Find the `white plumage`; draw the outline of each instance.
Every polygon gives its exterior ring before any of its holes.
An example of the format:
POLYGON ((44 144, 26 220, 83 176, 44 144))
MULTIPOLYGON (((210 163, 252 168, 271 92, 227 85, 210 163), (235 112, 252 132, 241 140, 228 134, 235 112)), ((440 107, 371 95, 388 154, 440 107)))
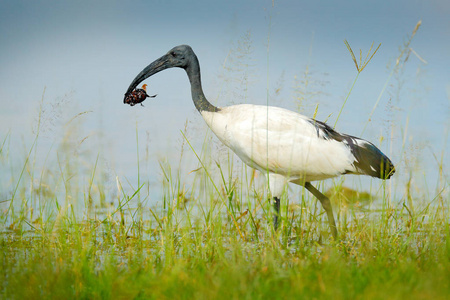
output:
POLYGON ((317 131, 314 125, 304 116, 288 110, 276 107, 244 104, 221 108, 219 112, 209 112, 205 111, 201 113, 209 127, 223 143, 234 151, 246 164, 263 172, 277 173, 284 176, 290 181, 312 181, 325 179, 339 175, 348 171, 356 171, 352 164, 355 159, 348 147, 344 144, 335 140, 326 140, 317 135, 317 131))
POLYGON ((272 176, 269 178, 270 190, 273 197, 280 197, 285 183, 292 182, 299 184, 306 182, 325 179, 337 176, 348 171, 357 171, 352 164, 355 159, 348 147, 344 144, 335 140, 326 140, 319 136, 315 127, 306 116, 278 107, 243 104, 220 108, 220 112, 211 112, 205 111, 201 113, 207 124, 219 139, 249 166, 272 176), (275 174, 283 176, 273 176, 275 174))

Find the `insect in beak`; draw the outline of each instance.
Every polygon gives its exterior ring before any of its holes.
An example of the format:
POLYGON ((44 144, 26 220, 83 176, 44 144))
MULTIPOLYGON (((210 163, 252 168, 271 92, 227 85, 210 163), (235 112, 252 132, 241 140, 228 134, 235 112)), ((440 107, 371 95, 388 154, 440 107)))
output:
POLYGON ((124 102, 126 104, 130 104, 128 105, 133 106, 139 103, 143 106, 142 102, 147 98, 153 98, 157 96, 158 95, 151 95, 153 96, 148 95, 146 91, 147 87, 147 84, 144 84, 141 89, 136 89, 134 90, 125 97, 124 102))

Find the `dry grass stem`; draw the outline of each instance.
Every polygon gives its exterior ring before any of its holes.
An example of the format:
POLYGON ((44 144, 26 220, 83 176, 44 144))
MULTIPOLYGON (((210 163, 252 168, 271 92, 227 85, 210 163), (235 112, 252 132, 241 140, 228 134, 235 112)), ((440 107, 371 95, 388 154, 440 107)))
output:
POLYGON ((354 61, 356 69, 357 69, 358 73, 362 72, 374 56, 380 47, 381 43, 378 46, 372 54, 371 53, 374 43, 373 41, 364 61, 362 61, 362 51, 360 48, 360 56, 359 65, 353 51, 347 40, 344 40, 344 42, 351 55, 353 61, 354 61))

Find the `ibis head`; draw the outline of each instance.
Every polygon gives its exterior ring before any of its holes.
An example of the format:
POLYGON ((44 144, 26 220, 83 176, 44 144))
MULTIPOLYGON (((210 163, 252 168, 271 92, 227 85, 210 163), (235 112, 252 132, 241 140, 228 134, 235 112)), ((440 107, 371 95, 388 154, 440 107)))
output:
POLYGON ((137 85, 149 77, 159 72, 169 68, 177 67, 182 68, 186 70, 190 65, 193 62, 198 65, 198 61, 191 47, 187 45, 181 45, 171 49, 168 53, 157 59, 142 70, 133 80, 125 94, 125 99, 137 86, 137 85))

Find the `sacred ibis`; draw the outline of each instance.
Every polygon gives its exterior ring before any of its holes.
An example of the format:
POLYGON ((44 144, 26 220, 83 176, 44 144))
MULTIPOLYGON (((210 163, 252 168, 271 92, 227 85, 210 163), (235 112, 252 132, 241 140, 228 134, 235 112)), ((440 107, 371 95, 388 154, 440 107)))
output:
POLYGON ((333 237, 337 240, 337 230, 330 200, 312 185, 311 181, 321 180, 338 176, 342 174, 361 174, 384 179, 390 178, 396 170, 390 159, 371 143, 362 139, 348 135, 339 133, 325 123, 282 108, 269 106, 244 104, 225 107, 216 107, 207 100, 202 90, 199 60, 189 45, 181 45, 172 49, 167 53, 144 68, 134 79, 125 94, 125 100, 133 92, 137 85, 149 77, 163 70, 174 67, 184 68, 190 81, 192 98, 195 106, 209 127, 221 141, 235 153, 244 163, 268 176, 269 189, 274 201, 274 228, 277 229, 280 206, 280 197, 286 184, 290 182, 303 186, 319 200, 326 211, 333 237))

